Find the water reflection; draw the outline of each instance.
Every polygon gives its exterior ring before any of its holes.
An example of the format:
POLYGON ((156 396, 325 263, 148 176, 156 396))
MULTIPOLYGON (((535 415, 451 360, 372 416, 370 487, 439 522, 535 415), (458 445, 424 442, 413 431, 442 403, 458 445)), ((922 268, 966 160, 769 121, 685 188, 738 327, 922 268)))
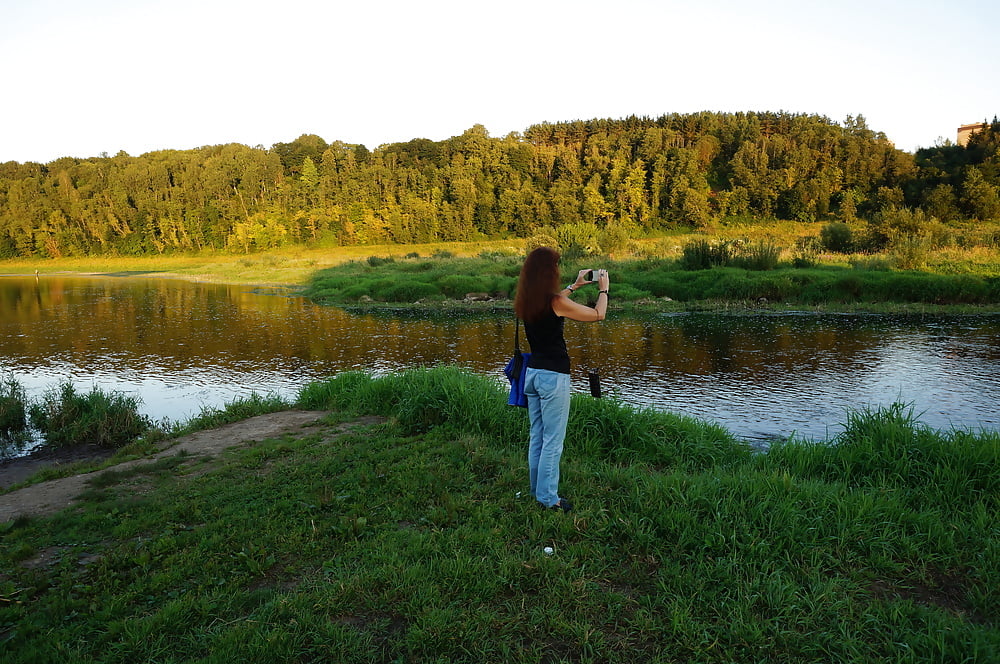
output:
MULTIPOLYGON (((306 382, 353 368, 380 374, 411 366, 453 363, 496 377, 510 350, 514 323, 511 313, 450 316, 418 314, 360 314, 316 305, 282 291, 159 279, 47 276, 35 278, 0 277, 0 369, 13 373, 33 396, 67 379, 83 390, 93 386, 140 395, 146 414, 178 420, 254 391, 292 396, 306 382)), ((718 421, 743 437, 759 439, 796 433, 816 439, 834 436, 848 409, 900 401, 910 402, 928 425, 943 428, 955 426, 1000 428, 995 402, 1000 384, 1000 316, 912 318, 883 316, 747 315, 687 315, 612 318, 598 325, 566 322, 575 371, 574 388, 586 393, 586 370, 600 370, 606 389, 629 403, 652 406, 718 421)))

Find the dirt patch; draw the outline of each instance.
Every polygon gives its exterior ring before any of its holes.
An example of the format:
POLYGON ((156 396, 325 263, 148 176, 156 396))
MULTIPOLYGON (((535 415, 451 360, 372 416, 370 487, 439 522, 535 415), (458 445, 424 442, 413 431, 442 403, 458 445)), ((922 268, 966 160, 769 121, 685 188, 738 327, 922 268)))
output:
POLYGON ((79 445, 71 447, 62 447, 54 449, 43 448, 27 456, 10 459, 0 462, 0 489, 5 489, 23 481, 45 468, 82 461, 99 461, 114 455, 114 450, 94 445, 79 445))
MULTIPOLYGON (((170 442, 164 450, 152 456, 130 461, 97 471, 35 484, 0 496, 0 523, 26 516, 47 516, 72 505, 91 479, 108 470, 123 470, 148 463, 162 457, 185 453, 194 456, 213 456, 227 448, 253 441, 260 441, 290 433, 311 425, 327 414, 325 411, 283 411, 254 417, 214 429, 197 432, 170 442)), ((22 480, 46 466, 67 459, 31 459, 23 464, 7 464, 0 469, 0 486, 9 486, 22 480)), ((362 418, 339 426, 340 431, 377 422, 382 418, 362 418)), ((102 457, 80 457, 78 450, 74 459, 102 457)))

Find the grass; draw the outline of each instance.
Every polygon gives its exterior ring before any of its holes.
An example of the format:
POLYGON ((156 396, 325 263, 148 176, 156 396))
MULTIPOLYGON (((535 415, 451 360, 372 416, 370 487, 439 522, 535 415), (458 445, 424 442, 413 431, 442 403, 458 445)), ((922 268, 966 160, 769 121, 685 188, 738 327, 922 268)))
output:
MULTIPOLYGON (((698 245, 697 257, 675 262, 655 260, 605 261, 589 260, 564 261, 562 272, 567 283, 578 270, 599 262, 612 273, 612 306, 704 307, 708 303, 733 303, 755 307, 762 303, 794 307, 823 305, 838 308, 860 305, 905 305, 990 306, 1000 303, 1000 278, 969 274, 938 274, 926 271, 894 271, 877 262, 859 263, 855 266, 776 267, 772 269, 720 266, 707 269, 682 269, 688 261, 710 261, 715 248, 698 245)), ((464 299, 468 293, 486 293, 504 299, 514 294, 521 261, 517 255, 498 258, 407 259, 373 263, 353 262, 318 271, 304 294, 317 302, 340 305, 423 304, 438 306, 464 299)), ((774 256, 771 245, 752 245, 744 262, 770 264, 774 256)), ((584 300, 595 291, 585 290, 576 298, 584 300)))
POLYGON ((53 447, 90 444, 108 448, 120 448, 130 443, 151 428, 152 423, 149 418, 138 413, 139 399, 117 392, 106 392, 95 386, 89 393, 79 394, 71 383, 64 383, 42 396, 40 402, 29 404, 29 415, 32 425, 45 435, 46 445, 53 447))
POLYGON ((994 433, 928 431, 902 406, 854 414, 828 446, 789 441, 757 455, 721 428, 684 417, 574 395, 561 485, 578 509, 569 515, 543 511, 525 494, 525 411, 507 407, 502 385, 451 367, 437 367, 378 377, 351 372, 302 389, 295 406, 331 409, 327 425, 231 451, 196 472, 179 457, 93 485, 80 507, 46 519, 24 519, 0 525, 0 643, 6 662, 320 662, 640 662, 993 661, 1000 650, 1000 537, 994 515, 1000 504, 1000 437, 994 433), (385 422, 342 432, 337 425, 359 415, 383 415, 385 422))
POLYGON ((0 459, 9 454, 20 452, 29 439, 27 428, 28 422, 27 397, 25 389, 21 384, 12 374, 0 373, 0 459))
POLYGON ((238 255, 216 253, 180 254, 145 257, 100 256, 51 259, 13 259, 0 261, 0 273, 32 275, 37 269, 41 275, 62 272, 107 274, 125 276, 133 274, 176 277, 208 282, 263 285, 300 286, 305 285, 316 270, 352 261, 361 261, 371 256, 402 258, 410 253, 429 257, 447 252, 455 256, 475 256, 482 252, 508 246, 510 242, 464 242, 415 245, 364 245, 345 247, 318 247, 294 246, 258 254, 238 255))

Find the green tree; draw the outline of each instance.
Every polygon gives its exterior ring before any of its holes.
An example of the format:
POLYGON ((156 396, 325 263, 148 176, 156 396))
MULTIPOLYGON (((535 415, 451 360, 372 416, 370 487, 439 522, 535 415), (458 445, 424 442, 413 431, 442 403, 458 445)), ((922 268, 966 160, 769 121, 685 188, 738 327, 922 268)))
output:
POLYGON ((962 203, 968 214, 972 217, 983 221, 1000 219, 1000 196, 997 188, 986 181, 977 167, 971 166, 966 171, 962 189, 962 203))
POLYGON ((296 176, 301 174, 301 170, 306 158, 310 158, 315 163, 322 161, 322 156, 329 146, 324 139, 314 134, 303 134, 290 143, 277 143, 272 146, 272 151, 278 155, 285 170, 286 175, 296 176))
POLYGON ((956 219, 959 215, 958 204, 958 199, 952 185, 943 183, 937 185, 925 193, 923 204, 925 208, 931 216, 947 221, 956 219))

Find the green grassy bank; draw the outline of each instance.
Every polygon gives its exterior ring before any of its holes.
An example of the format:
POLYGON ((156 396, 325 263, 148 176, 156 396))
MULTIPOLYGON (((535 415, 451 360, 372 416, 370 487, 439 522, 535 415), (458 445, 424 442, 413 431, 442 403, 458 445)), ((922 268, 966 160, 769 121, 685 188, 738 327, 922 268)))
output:
MULTIPOLYGON (((942 274, 930 272, 889 270, 879 263, 850 266, 829 265, 804 267, 781 266, 765 270, 731 266, 687 269, 682 261, 647 259, 620 261, 593 259, 563 260, 562 272, 567 283, 571 282, 580 268, 608 267, 612 278, 611 305, 665 309, 720 308, 730 305, 849 308, 903 308, 914 305, 965 307, 992 307, 1000 303, 1000 277, 969 274, 942 274)), ((486 254, 476 257, 419 258, 371 258, 317 270, 304 294, 316 301, 329 304, 445 304, 466 298, 470 294, 489 295, 502 300, 514 294, 523 257, 499 254, 486 254)), ((596 290, 582 290, 576 299, 592 298, 596 290)))
POLYGON ((995 662, 1000 649, 1000 538, 995 515, 1000 503, 1000 436, 994 433, 928 431, 901 406, 852 415, 833 445, 782 444, 756 455, 721 428, 691 419, 574 395, 561 487, 578 508, 570 515, 543 511, 527 494, 524 449, 527 425, 524 411, 506 406, 503 388, 489 379, 446 367, 418 369, 380 378, 352 372, 303 388, 295 406, 332 411, 320 426, 231 451, 212 461, 175 456, 126 473, 110 471, 93 483, 80 507, 46 519, 21 519, 0 526, 0 658, 5 662, 720 662, 995 662), (341 433, 335 425, 359 415, 382 415, 386 420, 341 433))

